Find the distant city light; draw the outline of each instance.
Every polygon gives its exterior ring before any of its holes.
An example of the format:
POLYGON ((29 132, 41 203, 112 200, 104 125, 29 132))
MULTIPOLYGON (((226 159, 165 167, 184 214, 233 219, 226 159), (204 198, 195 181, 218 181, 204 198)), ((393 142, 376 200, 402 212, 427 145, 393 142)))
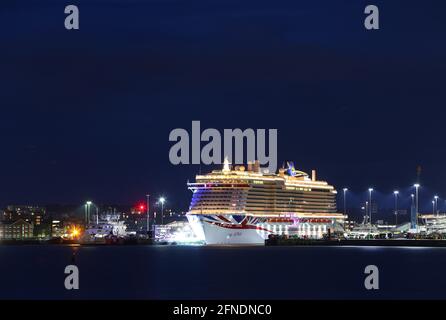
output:
POLYGON ((164 197, 160 197, 159 200, 160 203, 163 204, 165 203, 166 199, 164 197))
POLYGON ((71 236, 73 239, 78 237, 80 233, 80 231, 75 227, 74 226, 71 232, 71 236))
POLYGON ((395 190, 394 193, 396 195, 400 194, 399 193, 399 191, 395 190))

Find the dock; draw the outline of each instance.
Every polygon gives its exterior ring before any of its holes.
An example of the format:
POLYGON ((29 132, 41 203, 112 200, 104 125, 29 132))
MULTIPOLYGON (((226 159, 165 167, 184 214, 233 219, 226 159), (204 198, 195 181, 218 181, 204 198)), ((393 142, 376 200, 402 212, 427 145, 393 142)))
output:
POLYGON ((360 239, 356 240, 350 239, 323 239, 319 240, 315 239, 291 239, 273 238, 265 240, 265 245, 268 246, 354 246, 377 247, 446 247, 446 240, 420 239, 360 239))

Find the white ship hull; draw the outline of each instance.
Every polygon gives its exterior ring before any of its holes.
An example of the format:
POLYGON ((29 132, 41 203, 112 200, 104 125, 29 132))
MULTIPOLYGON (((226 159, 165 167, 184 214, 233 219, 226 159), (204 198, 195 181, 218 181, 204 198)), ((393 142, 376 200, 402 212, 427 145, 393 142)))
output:
POLYGON ((250 216, 238 215, 196 215, 192 214, 187 216, 190 224, 196 236, 207 244, 221 244, 225 245, 230 244, 263 244, 270 234, 277 235, 297 236, 305 238, 320 239, 328 232, 328 229, 337 230, 341 230, 340 225, 336 225, 328 220, 320 221, 315 223, 306 219, 288 219, 287 223, 285 221, 273 223, 268 223, 265 218, 258 218, 250 216))
POLYGON ((199 239, 210 245, 221 244, 264 244, 265 240, 271 232, 257 224, 257 218, 243 216, 229 215, 224 216, 218 215, 208 215, 204 216, 200 215, 188 215, 189 224, 190 224, 194 232, 199 239))
POLYGON ((263 244, 269 233, 261 232, 256 229, 238 229, 227 227, 218 226, 207 222, 202 222, 203 232, 204 230, 205 240, 206 244, 255 244, 259 245, 263 244))

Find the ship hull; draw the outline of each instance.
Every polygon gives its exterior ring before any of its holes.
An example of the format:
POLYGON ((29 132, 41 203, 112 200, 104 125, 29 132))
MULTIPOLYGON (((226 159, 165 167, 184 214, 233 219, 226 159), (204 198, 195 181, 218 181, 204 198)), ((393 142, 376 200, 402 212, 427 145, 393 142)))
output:
POLYGON ((219 226, 206 222, 202 222, 203 229, 205 236, 205 240, 206 244, 210 245, 223 244, 245 244, 260 245, 264 243, 266 237, 260 233, 257 229, 250 229, 234 228, 229 225, 227 226, 219 226))
POLYGON ((208 244, 213 245, 220 244, 224 245, 233 244, 264 244, 265 240, 271 235, 278 235, 295 236, 301 238, 321 239, 330 229, 334 231, 343 231, 342 227, 339 224, 335 225, 331 220, 311 219, 272 219, 274 220, 243 215, 204 215, 188 214, 189 223, 194 232, 200 240, 208 244))
POLYGON ((189 215, 188 217, 190 225, 191 225, 196 235, 203 240, 209 245, 245 244, 256 245, 264 244, 264 242, 272 232, 259 224, 259 219, 247 216, 233 215, 189 215))

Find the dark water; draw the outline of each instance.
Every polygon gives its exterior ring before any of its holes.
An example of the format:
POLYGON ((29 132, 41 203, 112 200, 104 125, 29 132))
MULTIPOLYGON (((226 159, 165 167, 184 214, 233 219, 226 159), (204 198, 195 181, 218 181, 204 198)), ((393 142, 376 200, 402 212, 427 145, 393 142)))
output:
POLYGON ((0 246, 0 299, 200 299, 334 299, 351 298, 356 299, 409 298, 446 298, 446 248, 387 248, 331 247, 202 247, 156 246, 87 247, 52 246, 0 246), (64 286, 64 269, 71 262, 73 250, 77 253, 75 262, 80 273, 80 290, 66 290, 64 286), (380 291, 367 291, 364 287, 364 267, 374 264, 380 269, 380 291))

